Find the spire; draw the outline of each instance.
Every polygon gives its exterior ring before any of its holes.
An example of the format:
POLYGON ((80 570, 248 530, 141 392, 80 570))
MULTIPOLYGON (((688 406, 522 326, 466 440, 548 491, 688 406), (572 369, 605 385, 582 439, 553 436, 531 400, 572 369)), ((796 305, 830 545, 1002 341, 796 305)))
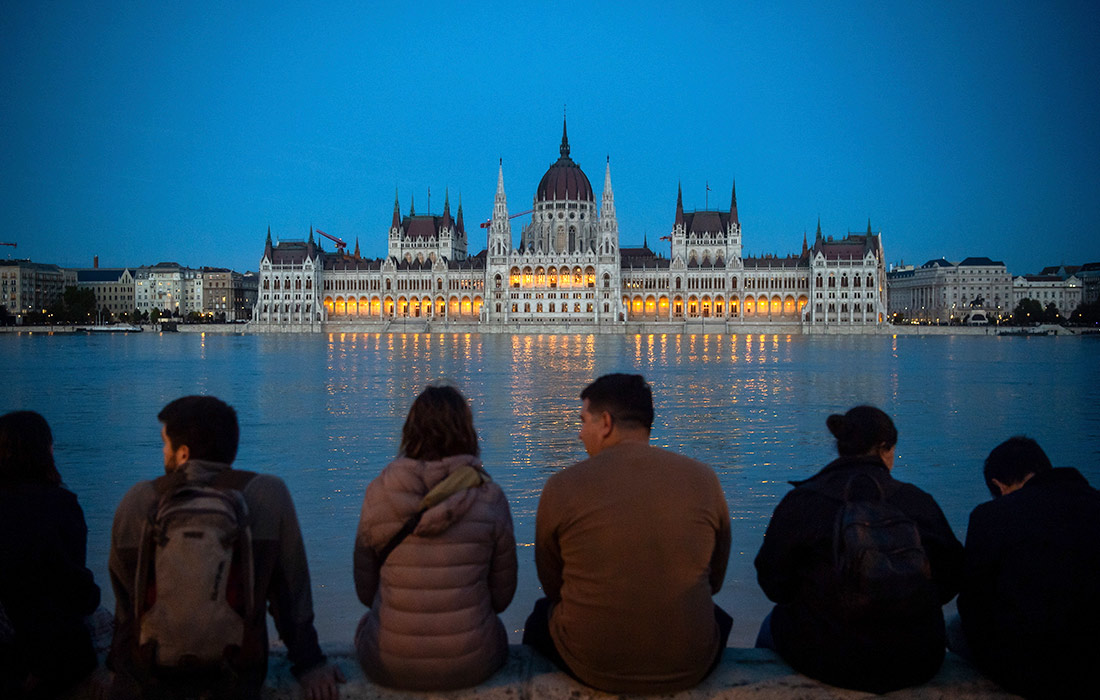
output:
POLYGON ((873 235, 870 218, 869 220, 868 218, 867 236, 869 237, 873 235))
POLYGON ((648 249, 647 234, 643 233, 643 248, 648 249))
POLYGON ((414 195, 410 194, 410 217, 415 216, 415 212, 414 195))
POLYGON ((306 255, 307 259, 311 259, 315 257, 317 247, 315 243, 313 233, 313 228, 311 224, 310 232, 307 244, 307 253, 306 255))
POLYGON ((681 226, 685 224, 682 200, 682 188, 680 183, 678 181, 678 189, 676 209, 674 226, 681 226))
POLYGON ((357 260, 361 258, 360 248, 358 236, 356 236, 356 240, 354 252, 354 256, 357 260))
POLYGON ((313 228, 311 224, 310 231, 308 241, 309 245, 314 243, 314 237, 313 228))
POLYGON ((808 251, 807 238, 806 232, 804 230, 804 236, 802 244, 802 250, 801 254, 803 257, 807 255, 808 251))
POLYGON ((401 220, 398 197, 398 193, 395 187, 395 199, 393 215, 391 226, 392 229, 398 229, 400 226, 401 220))
POLYGON ((733 223, 739 224, 739 219, 737 207, 736 192, 736 181, 734 180, 731 198, 730 220, 733 223))
POLYGON ((822 232, 821 227, 820 216, 817 223, 817 227, 815 241, 815 245, 822 241, 822 232))
POLYGON ((570 152, 570 147, 568 143, 566 124, 566 119, 563 113, 563 131, 562 142, 560 148, 560 154, 562 158, 569 158, 570 152))
POLYGON ((456 230, 460 233, 464 235, 465 233, 463 219, 463 215, 461 194, 460 192, 459 198, 459 202, 457 212, 456 230))
POLYGON ((488 234, 488 247, 491 255, 506 255, 511 245, 511 229, 504 186, 502 158, 499 163, 497 191, 495 195, 494 206, 488 234))
POLYGON ((617 225, 610 169, 610 160, 608 155, 605 173, 605 179, 601 205, 600 218, 610 224, 614 222, 614 226, 607 229, 614 228, 617 236, 617 225))
POLYGON ((270 225, 267 230, 267 233, 265 245, 264 255, 267 259, 271 260, 273 256, 273 248, 272 243, 270 225))
POLYGON ((449 204, 449 189, 445 189, 445 203, 443 215, 442 228, 450 228, 453 226, 453 222, 450 211, 449 204))

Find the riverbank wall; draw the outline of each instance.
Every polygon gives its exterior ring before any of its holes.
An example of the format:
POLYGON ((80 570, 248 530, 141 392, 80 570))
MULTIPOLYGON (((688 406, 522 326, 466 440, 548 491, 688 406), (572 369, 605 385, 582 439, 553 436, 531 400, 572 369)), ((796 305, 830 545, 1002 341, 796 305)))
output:
MULTIPOLYGON (((604 326, 585 324, 568 325, 522 324, 507 327, 485 326, 478 323, 464 323, 388 321, 384 322, 327 322, 315 325, 203 324, 179 324, 170 329, 156 324, 146 324, 141 327, 143 332, 170 332, 224 335, 281 334, 348 334, 359 333, 430 334, 434 333, 463 334, 554 335, 733 335, 762 336, 785 335, 828 336, 849 335, 924 336, 1018 336, 1100 335, 1100 329, 1085 329, 1052 325, 1026 327, 899 325, 867 326, 805 326, 798 324, 691 322, 661 323, 626 323, 622 325, 604 326)), ((88 331, 76 326, 55 325, 51 326, 0 326, 0 333, 42 334, 46 335, 88 331)))

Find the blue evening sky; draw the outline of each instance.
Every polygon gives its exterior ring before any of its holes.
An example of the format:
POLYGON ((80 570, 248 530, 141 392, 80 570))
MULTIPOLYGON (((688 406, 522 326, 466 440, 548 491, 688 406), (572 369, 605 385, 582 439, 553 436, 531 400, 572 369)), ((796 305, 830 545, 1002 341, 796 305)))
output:
MULTIPOLYGON (((825 235, 881 230, 889 264, 983 256, 1004 261, 1014 275, 1100 259, 1100 11, 1094 2, 813 2, 435 3, 99 2, 13 0, 0 8, 0 204, 4 225, 0 255, 71 266, 134 266, 165 261, 256 270, 268 226, 276 239, 305 239, 311 225, 360 246, 367 256, 384 256, 395 191, 406 214, 412 198, 419 213, 441 213, 446 191, 454 212, 461 195, 472 253, 486 246, 479 222, 490 216, 500 158, 512 213, 529 209, 540 176, 557 157, 565 105, 572 151, 600 196, 609 155, 623 246, 647 242, 665 254, 680 182, 686 209, 727 208, 735 178, 746 255, 794 253, 820 220, 825 235)), ((515 241, 529 216, 514 220, 515 241)))

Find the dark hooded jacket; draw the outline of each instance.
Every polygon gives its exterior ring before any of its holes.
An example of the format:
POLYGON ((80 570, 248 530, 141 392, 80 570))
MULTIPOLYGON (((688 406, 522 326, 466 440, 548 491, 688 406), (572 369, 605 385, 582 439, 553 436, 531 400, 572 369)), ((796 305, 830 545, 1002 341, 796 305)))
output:
POLYGON ((766 595, 777 604, 771 616, 772 636, 778 653, 799 672, 833 685, 880 693, 925 682, 937 672, 945 654, 945 632, 941 605, 949 601, 959 589, 963 549, 935 500, 919 488, 893 479, 885 464, 875 456, 840 457, 809 480, 797 482, 776 508, 755 561, 759 582, 766 595), (915 522, 930 563, 934 594, 890 619, 874 619, 854 623, 846 618, 838 602, 843 598, 835 571, 835 525, 850 478, 862 473, 876 480, 888 502, 915 522))
POLYGON ((965 577, 957 606, 968 644, 978 666, 1006 689, 1032 697, 1078 698, 1096 694, 1095 674, 1100 651, 1100 495, 1075 468, 1059 468, 1035 475, 1016 491, 977 506, 971 514, 967 535, 965 577))
POLYGON ((367 486, 354 549, 354 576, 358 598, 371 609, 361 620, 356 635, 356 653, 368 677, 385 686, 419 690, 447 690, 477 685, 497 671, 507 659, 508 643, 505 629, 497 614, 507 608, 515 592, 517 577, 516 548, 510 511, 502 489, 492 481, 457 493, 426 511, 416 529, 395 548, 380 567, 377 554, 415 511, 429 490, 464 464, 482 468, 478 459, 464 454, 428 463, 399 457, 367 486))
POLYGON ((100 600, 100 590, 85 564, 87 531, 83 513, 75 495, 62 487, 38 482, 0 486, 0 601, 12 625, 14 637, 9 644, 0 643, 0 687, 14 693, 8 683, 21 684, 28 673, 44 684, 44 696, 71 685, 96 667, 96 657, 91 638, 82 618, 94 612, 100 600))

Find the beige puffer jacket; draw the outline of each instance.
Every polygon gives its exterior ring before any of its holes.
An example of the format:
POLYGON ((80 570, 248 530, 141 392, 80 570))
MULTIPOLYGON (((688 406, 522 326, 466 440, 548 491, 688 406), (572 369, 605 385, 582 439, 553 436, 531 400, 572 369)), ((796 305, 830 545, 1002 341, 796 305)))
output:
POLYGON ((358 598, 371 609, 360 621, 355 642, 359 660, 369 678, 388 687, 421 690, 441 690, 468 687, 484 681, 504 664, 508 651, 507 635, 497 614, 507 607, 515 593, 517 570, 516 548, 509 506, 501 488, 492 482, 455 494, 426 512, 414 532, 392 551, 380 571, 376 555, 414 512, 425 494, 454 470, 467 464, 482 468, 478 458, 462 454, 434 462, 421 462, 401 457, 390 464, 367 487, 358 528, 354 554, 354 576, 358 598))

